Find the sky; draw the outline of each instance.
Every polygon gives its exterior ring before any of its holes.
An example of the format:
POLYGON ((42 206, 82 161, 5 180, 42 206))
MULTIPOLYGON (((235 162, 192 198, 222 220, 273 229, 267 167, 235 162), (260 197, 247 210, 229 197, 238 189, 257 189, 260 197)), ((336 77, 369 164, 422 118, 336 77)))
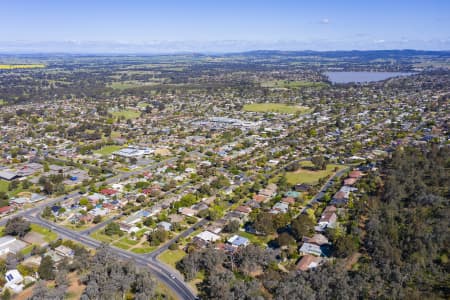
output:
POLYGON ((450 50, 450 0, 378 0, 374 1, 354 0, 312 1, 292 0, 238 0, 158 0, 76 0, 71 1, 53 0, 0 0, 2 15, 0 19, 0 51, 17 50, 83 50, 90 51, 109 50, 137 52, 192 51, 221 51, 268 49, 291 50, 407 49, 450 50))

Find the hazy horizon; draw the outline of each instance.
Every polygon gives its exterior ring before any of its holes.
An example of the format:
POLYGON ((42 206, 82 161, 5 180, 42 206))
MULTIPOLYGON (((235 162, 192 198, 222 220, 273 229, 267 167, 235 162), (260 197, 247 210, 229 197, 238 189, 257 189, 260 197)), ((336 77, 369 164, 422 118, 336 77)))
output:
POLYGON ((5 13, 0 20, 0 52, 131 53, 223 52, 238 52, 256 50, 312 50, 319 51, 342 50, 382 50, 393 49, 450 50, 450 21, 448 17, 450 1, 390 1, 384 0, 371 3, 350 0, 342 2, 330 1, 249 1, 241 2, 233 0, 222 2, 169 0, 164 2, 134 1, 132 5, 121 1, 89 1, 65 2, 50 0, 44 0, 36 2, 20 1, 1 3, 0 7, 5 13))

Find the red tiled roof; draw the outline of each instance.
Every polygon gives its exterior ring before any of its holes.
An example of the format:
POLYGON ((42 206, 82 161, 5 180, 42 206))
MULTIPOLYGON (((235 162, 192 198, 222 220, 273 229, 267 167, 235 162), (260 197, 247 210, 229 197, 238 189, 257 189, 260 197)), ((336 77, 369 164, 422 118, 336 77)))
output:
POLYGON ((112 189, 104 189, 100 191, 101 194, 106 195, 113 195, 117 193, 119 191, 112 189))
POLYGON ((10 211, 12 208, 11 206, 3 206, 5 207, 0 207, 0 214, 6 213, 10 211))
POLYGON ((253 199, 258 202, 262 202, 266 200, 266 197, 262 195, 255 195, 254 194, 253 199))
POLYGON ((357 170, 350 172, 349 175, 350 178, 358 178, 362 176, 362 172, 360 171, 357 170))

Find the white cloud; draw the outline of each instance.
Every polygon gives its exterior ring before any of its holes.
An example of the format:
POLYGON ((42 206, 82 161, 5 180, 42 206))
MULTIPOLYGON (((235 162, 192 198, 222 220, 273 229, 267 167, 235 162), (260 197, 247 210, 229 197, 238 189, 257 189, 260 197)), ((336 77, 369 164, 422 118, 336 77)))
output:
POLYGON ((327 18, 323 18, 320 22, 322 24, 329 24, 330 22, 331 21, 327 18))

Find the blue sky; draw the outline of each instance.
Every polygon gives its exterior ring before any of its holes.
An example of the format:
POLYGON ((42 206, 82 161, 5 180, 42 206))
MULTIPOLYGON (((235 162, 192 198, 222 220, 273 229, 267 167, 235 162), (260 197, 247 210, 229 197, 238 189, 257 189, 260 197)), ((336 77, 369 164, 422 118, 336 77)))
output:
POLYGON ((318 50, 343 49, 383 49, 388 48, 449 49, 450 41, 450 1, 442 0, 407 1, 403 0, 351 1, 342 0, 326 1, 300 1, 229 0, 223 1, 211 0, 207 1, 185 0, 144 1, 84 0, 69 1, 43 0, 13 0, 0 2, 0 9, 2 13, 0 20, 0 46, 22 45, 34 45, 45 42, 52 42, 55 46, 69 42, 88 46, 87 41, 95 42, 95 45, 120 43, 132 45, 160 41, 166 45, 173 45, 176 40, 179 46, 194 41, 206 49, 212 45, 217 45, 217 41, 233 41, 242 47, 293 48, 301 48, 318 50))

